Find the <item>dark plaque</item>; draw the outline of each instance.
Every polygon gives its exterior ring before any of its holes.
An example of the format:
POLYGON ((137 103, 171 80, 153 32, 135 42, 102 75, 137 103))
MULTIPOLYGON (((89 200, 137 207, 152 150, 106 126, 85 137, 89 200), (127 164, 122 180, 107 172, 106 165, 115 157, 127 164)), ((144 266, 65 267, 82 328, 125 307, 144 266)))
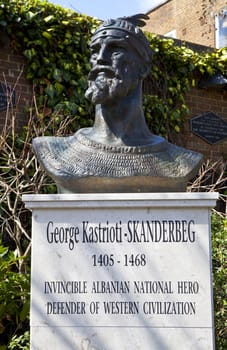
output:
POLYGON ((227 122, 226 122, 217 115, 211 112, 209 112, 198 116, 191 119, 190 122, 191 131, 196 135, 200 137, 208 143, 210 144, 214 144, 218 143, 227 139, 227 122))
POLYGON ((8 110, 6 109, 9 107, 15 106, 16 102, 16 95, 15 91, 5 84, 6 83, 0 82, 0 111, 8 110))

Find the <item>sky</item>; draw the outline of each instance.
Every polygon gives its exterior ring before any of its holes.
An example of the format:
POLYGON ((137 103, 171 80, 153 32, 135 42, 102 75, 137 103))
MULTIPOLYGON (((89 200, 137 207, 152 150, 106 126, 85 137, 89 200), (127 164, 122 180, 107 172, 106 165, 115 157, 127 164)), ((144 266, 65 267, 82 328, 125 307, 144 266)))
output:
POLYGON ((157 5, 166 1, 162 0, 47 0, 50 2, 61 6, 66 8, 70 8, 76 11, 76 12, 81 13, 104 20, 110 18, 115 18, 124 16, 133 15, 139 13, 145 13, 157 5))

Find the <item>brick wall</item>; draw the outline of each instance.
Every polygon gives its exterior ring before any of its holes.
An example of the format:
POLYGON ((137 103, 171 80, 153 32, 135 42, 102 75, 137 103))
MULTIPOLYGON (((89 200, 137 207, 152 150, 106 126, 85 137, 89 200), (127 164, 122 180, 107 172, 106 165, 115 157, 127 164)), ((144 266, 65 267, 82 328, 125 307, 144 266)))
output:
POLYGON ((18 55, 13 53, 10 47, 10 42, 7 36, 6 36, 1 33, 0 44, 0 81, 4 86, 6 85, 12 90, 14 90, 16 99, 16 103, 15 107, 10 107, 8 111, 0 111, 0 130, 2 130, 7 114, 9 119, 12 117, 12 113, 15 117, 16 127, 19 128, 26 124, 26 115, 25 110, 32 105, 32 86, 30 82, 25 78, 24 69, 24 60, 22 55, 18 55))
POLYGON ((222 9, 227 7, 227 3, 226 0, 216 0, 214 3, 209 0, 171 0, 148 13, 150 19, 147 22, 147 24, 144 29, 153 33, 163 35, 175 29, 176 31, 176 38, 178 39, 196 43, 202 45, 213 47, 215 47, 215 14, 222 9))

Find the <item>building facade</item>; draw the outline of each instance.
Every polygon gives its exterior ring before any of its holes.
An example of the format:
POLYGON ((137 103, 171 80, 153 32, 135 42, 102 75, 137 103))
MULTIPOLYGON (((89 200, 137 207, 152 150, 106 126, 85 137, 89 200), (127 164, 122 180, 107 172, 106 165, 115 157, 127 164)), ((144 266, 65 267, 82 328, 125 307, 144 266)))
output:
POLYGON ((219 48, 227 46, 227 0, 168 0, 166 1, 160 1, 160 4, 148 11, 149 20, 144 28, 147 31, 157 34, 171 37, 185 41, 192 42, 201 45, 219 48))

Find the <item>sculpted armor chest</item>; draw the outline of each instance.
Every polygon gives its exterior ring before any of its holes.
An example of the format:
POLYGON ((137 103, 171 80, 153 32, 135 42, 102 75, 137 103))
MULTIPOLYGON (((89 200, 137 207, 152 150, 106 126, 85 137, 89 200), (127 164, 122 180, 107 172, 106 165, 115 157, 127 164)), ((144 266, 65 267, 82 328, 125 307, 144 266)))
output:
POLYGON ((36 153, 39 154, 39 161, 44 169, 48 169, 48 173, 55 181, 58 187, 59 193, 92 192, 145 192, 184 191, 186 187, 187 181, 195 175, 201 163, 201 156, 197 153, 182 148, 167 142, 164 138, 159 138, 159 142, 153 145, 130 147, 110 146, 95 142, 86 137, 86 129, 81 129, 74 135, 70 137, 48 137, 36 138, 33 143, 36 153))

